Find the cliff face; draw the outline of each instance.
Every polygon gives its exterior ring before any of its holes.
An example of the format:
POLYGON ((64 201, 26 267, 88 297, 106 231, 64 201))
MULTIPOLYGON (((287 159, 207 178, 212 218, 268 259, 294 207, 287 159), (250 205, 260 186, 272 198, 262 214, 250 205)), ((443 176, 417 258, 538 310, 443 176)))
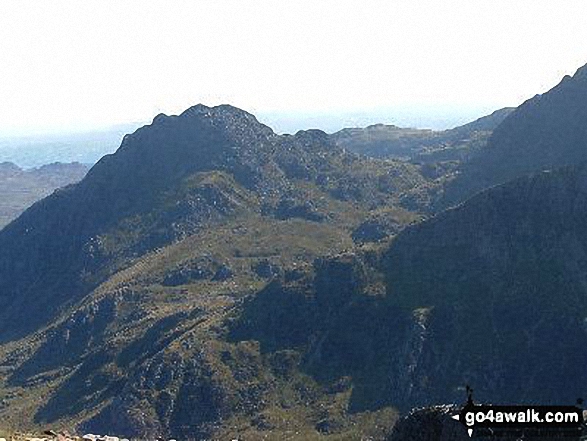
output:
POLYGON ((430 312, 420 358, 413 369, 417 388, 422 394, 414 404, 422 404, 424 395, 431 402, 451 402, 458 387, 464 384, 473 384, 481 397, 494 402, 572 403, 576 394, 581 394, 587 378, 582 367, 587 360, 584 344, 587 339, 584 323, 587 314, 586 287, 587 230, 584 225, 587 203, 587 166, 583 165, 522 178, 481 193, 461 206, 438 215, 433 219, 405 230, 390 247, 386 260, 387 297, 389 302, 407 310, 430 312))

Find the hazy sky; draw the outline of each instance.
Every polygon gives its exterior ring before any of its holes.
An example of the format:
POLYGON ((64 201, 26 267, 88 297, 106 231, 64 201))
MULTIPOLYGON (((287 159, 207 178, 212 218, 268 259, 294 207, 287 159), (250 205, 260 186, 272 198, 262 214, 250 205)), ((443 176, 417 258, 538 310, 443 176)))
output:
POLYGON ((278 120, 289 114, 311 120, 333 114, 350 115, 389 114, 388 122, 412 117, 416 122, 420 114, 454 113, 455 117, 516 105, 535 94, 546 90, 587 62, 587 2, 580 0, 406 0, 395 1, 259 0, 121 1, 1 0, 0 5, 0 134, 33 131, 82 129, 124 122, 149 120, 158 113, 174 114, 200 101, 209 105, 229 103, 278 120))

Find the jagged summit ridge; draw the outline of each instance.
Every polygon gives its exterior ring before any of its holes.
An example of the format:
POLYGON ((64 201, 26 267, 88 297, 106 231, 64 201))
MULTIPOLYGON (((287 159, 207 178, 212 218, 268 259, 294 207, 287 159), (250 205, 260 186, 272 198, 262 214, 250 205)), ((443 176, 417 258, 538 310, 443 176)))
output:
POLYGON ((103 157, 90 172, 88 176, 89 181, 98 180, 108 186, 113 186, 116 180, 124 185, 115 185, 125 191, 129 187, 135 187, 140 183, 161 188, 169 187, 191 173, 209 170, 224 170, 235 173, 253 186, 255 178, 246 173, 255 171, 276 149, 275 144, 279 137, 268 127, 262 124, 250 113, 229 105, 210 107, 200 104, 187 109, 179 115, 168 116, 164 114, 157 115, 151 124, 140 128, 133 133, 125 136, 117 153, 103 157))
MULTIPOLYGON (((168 115, 161 113, 156 116, 151 124, 142 127, 124 137, 121 148, 124 149, 134 142, 143 143, 147 137, 159 137, 163 134, 169 136, 171 132, 185 132, 184 140, 189 140, 198 132, 215 131, 217 135, 233 141, 257 141, 264 137, 271 138, 277 136, 272 129, 258 121, 255 116, 239 108, 229 105, 222 105, 210 107, 200 103, 187 109, 178 115, 168 115)), ((164 140, 160 140, 164 146, 164 140)))
POLYGON ((242 130, 246 127, 262 132, 267 136, 275 135, 272 129, 259 122, 256 117, 252 114, 234 106, 226 104, 210 107, 200 103, 186 109, 178 115, 174 115, 170 116, 163 113, 157 115, 150 126, 155 126, 163 124, 170 124, 179 120, 183 121, 200 122, 208 121, 212 126, 234 131, 242 130))

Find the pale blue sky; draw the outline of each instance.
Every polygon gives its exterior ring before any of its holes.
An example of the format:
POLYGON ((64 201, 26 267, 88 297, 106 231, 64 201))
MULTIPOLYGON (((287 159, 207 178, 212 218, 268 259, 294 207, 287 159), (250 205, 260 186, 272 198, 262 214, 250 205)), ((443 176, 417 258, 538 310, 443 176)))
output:
POLYGON ((263 0, 115 1, 3 0, 0 4, 0 134, 83 129, 133 121, 147 121, 160 112, 175 114, 198 102, 213 105, 227 102, 286 125, 288 115, 312 121, 344 114, 349 122, 357 115, 383 115, 376 120, 407 125, 431 125, 445 112, 449 121, 464 120, 504 106, 514 106, 556 84, 564 74, 571 74, 587 61, 585 21, 587 6, 584 0, 410 0, 361 1, 299 0, 291 1, 263 0))

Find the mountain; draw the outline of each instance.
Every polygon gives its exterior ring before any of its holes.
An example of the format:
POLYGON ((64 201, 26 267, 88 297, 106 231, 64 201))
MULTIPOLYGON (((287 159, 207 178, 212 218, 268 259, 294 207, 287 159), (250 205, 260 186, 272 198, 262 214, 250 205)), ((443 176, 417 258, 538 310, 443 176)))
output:
POLYGON ((0 163, 0 229, 20 215, 29 206, 48 195, 58 188, 77 182, 82 179, 89 169, 85 166, 78 163, 65 164, 59 163, 48 164, 38 168, 24 170, 12 163, 0 163))
MULTIPOLYGON (((312 221, 346 222, 344 218, 361 209, 354 206, 343 210, 335 204, 358 203, 367 211, 392 205, 404 191, 424 182, 416 167, 399 163, 379 163, 355 157, 333 147, 324 133, 317 131, 300 132, 294 136, 278 136, 251 115, 229 106, 210 108, 201 105, 190 108, 178 117, 157 116, 152 124, 126 136, 116 154, 104 156, 78 185, 61 190, 32 207, 0 233, 0 301, 3 306, 2 318, 26 313, 30 327, 50 317, 51 311, 72 300, 72 294, 77 298, 133 258, 199 231, 212 222, 221 221, 231 214, 253 214, 281 219, 299 218, 312 221), (32 304, 26 293, 39 299, 32 304)), ((4 328, 0 324, 0 340, 4 328)))
MULTIPOLYGON (((257 340, 265 352, 295 351, 303 361, 299 368, 327 386, 346 379, 352 387, 347 407, 352 414, 391 407, 407 413, 412 407, 462 403, 466 383, 474 386, 476 396, 484 402, 504 404, 574 404, 577 397, 583 396, 587 378, 583 368, 587 360, 585 320, 587 314, 586 287, 587 229, 583 223, 587 208, 587 164, 530 175, 484 191, 459 206, 402 230, 389 244, 378 249, 317 261, 301 281, 277 281, 253 298, 241 314, 233 331, 238 340, 257 340)), ((414 427, 411 421, 390 439, 409 439, 414 427)), ((434 432, 436 423, 432 418, 429 427, 420 430, 434 432)))
POLYGON ((346 128, 331 135, 336 144, 356 153, 378 158, 390 158, 430 162, 445 160, 462 160, 467 158, 485 144, 490 134, 514 109, 510 108, 503 108, 470 123, 449 130, 437 131, 422 129, 401 128, 393 125, 376 124, 363 128, 346 128))
POLYGON ((586 164, 522 178, 480 193, 458 207, 404 229, 383 249, 316 263, 308 282, 274 284, 269 292, 259 295, 241 317, 246 338, 258 341, 269 351, 288 349, 301 351, 305 369, 326 383, 348 376, 354 385, 348 407, 357 412, 393 406, 403 411, 423 405, 462 402, 464 384, 473 384, 477 396, 484 401, 498 403, 573 404, 578 396, 582 396, 587 377, 582 367, 587 360, 584 320, 587 314, 586 283, 587 230, 583 221, 587 208, 587 168, 586 164))
MULTIPOLYGON (((391 406, 347 412, 352 383, 343 379, 324 383, 303 368, 304 347, 267 350, 259 341, 271 337, 275 315, 250 322, 250 314, 271 312, 253 306, 280 289, 307 288, 301 296, 312 303, 307 313, 322 305, 308 288, 330 286, 349 295, 354 291, 354 278, 365 280, 365 274, 355 271, 353 253, 339 262, 333 257, 359 246, 369 250, 388 234, 393 235, 422 216, 401 206, 404 193, 428 183, 417 165, 358 157, 337 147, 325 133, 314 130, 279 136, 248 113, 230 106, 207 107, 199 104, 176 116, 157 115, 152 123, 125 137, 118 151, 101 159, 79 183, 60 190, 32 206, 0 233, 0 420, 9 427, 57 427, 130 436, 227 437, 236 430, 254 438, 269 431, 278 437, 293 429, 316 439, 326 434, 384 434, 397 415, 391 406), (257 340, 249 336, 260 328, 263 334, 257 340), (341 281, 328 274, 331 269, 339 272, 341 281), (384 216, 387 224, 379 226, 375 221, 384 216)), ((283 311, 284 330, 288 320, 309 320, 286 295, 270 301, 291 301, 292 311, 283 311)), ((292 329, 291 338, 300 333, 311 339, 315 330, 292 329)), ((321 313, 311 318, 330 323, 321 313)))
MULTIPOLYGON (((222 439, 388 439, 399 416, 415 406, 462 401, 462 386, 471 384, 482 402, 573 404, 585 383, 585 305, 587 230, 584 226, 587 192, 587 165, 581 164, 521 177, 488 189, 431 218, 425 214, 448 179, 441 163, 368 158, 345 151, 326 133, 314 130, 279 136, 252 115, 234 107, 197 105, 176 116, 157 115, 152 123, 125 137, 117 152, 100 160, 77 185, 68 186, 35 204, 0 232, 0 421, 10 428, 55 428, 126 436, 222 439)), ((528 126, 526 137, 533 138, 537 126, 528 126)), ((411 421, 401 424, 410 437, 411 421)))
POLYGON ((574 76, 565 76, 557 86, 542 95, 537 95, 524 103, 508 116, 493 132, 486 146, 467 163, 463 164, 458 176, 447 188, 443 203, 444 207, 463 200, 478 191, 529 173, 578 163, 587 159, 587 65, 578 70, 574 76))
POLYGON ((411 392, 405 395, 412 405, 455 401, 463 394, 458 390, 464 384, 473 384, 477 396, 488 402, 509 403, 573 404, 575 399, 583 394, 587 378, 583 367, 587 360, 585 318, 587 314, 586 282, 587 232, 584 221, 587 211, 587 164, 526 176, 482 192, 456 208, 442 213, 430 220, 404 230, 387 251, 385 259, 388 302, 420 318, 419 340, 406 381, 411 392))
POLYGON ((437 132, 427 129, 404 128, 393 125, 379 124, 375 124, 362 128, 345 128, 331 135, 337 145, 359 154, 363 154, 368 156, 381 158, 390 157, 398 159, 406 159, 410 158, 421 144, 429 142, 437 132))

